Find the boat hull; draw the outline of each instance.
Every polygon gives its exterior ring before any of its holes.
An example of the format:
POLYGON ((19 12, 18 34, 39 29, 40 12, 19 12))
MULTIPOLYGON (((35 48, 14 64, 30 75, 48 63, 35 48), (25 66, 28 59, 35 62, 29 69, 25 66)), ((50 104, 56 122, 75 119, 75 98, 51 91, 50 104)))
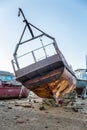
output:
POLYGON ((39 77, 40 78, 36 78, 32 80, 27 81, 23 83, 25 87, 26 87, 32 91, 37 95, 42 98, 54 98, 54 96, 57 98, 61 98, 66 94, 71 92, 75 89, 76 85, 76 80, 74 76, 64 67, 62 67, 58 69, 47 74, 47 75, 39 77))
POLYGON ((24 87, 22 91, 21 92, 21 87, 0 87, 0 99, 6 99, 10 98, 8 99, 15 98, 26 98, 28 96, 29 92, 29 90, 25 88, 24 87))
MULTIPOLYGON (((77 95, 80 97, 82 96, 82 93, 84 95, 83 91, 84 92, 85 89, 86 91, 87 85, 87 80, 79 79, 77 79, 76 86, 77 95)), ((87 98, 87 93, 86 96, 87 98)))
POLYGON ((76 78, 73 72, 68 69, 70 67, 66 67, 61 59, 58 55, 54 55, 50 57, 41 61, 35 63, 24 68, 20 69, 19 70, 15 72, 16 76, 16 79, 24 85, 24 86, 32 91, 40 97, 43 98, 52 98, 56 97, 57 98, 61 98, 67 93, 69 93, 75 89, 76 85, 76 78))

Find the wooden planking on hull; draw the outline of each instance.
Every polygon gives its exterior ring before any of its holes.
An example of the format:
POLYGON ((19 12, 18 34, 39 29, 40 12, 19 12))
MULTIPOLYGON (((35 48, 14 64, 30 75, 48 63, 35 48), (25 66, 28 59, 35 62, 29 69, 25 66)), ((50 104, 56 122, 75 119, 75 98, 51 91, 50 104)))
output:
POLYGON ((40 78, 36 80, 36 79, 32 81, 28 82, 30 81, 25 82, 24 85, 25 86, 39 96, 43 98, 54 98, 54 93, 57 98, 62 98, 65 94, 69 93, 75 89, 75 86, 76 82, 75 77, 71 75, 69 71, 65 68, 63 68, 61 69, 58 70, 63 70, 61 71, 63 72, 58 72, 58 71, 57 69, 57 72, 58 73, 53 72, 53 75, 51 74, 48 74, 44 76, 44 78, 41 77, 40 78), (45 78, 47 79, 48 75, 49 75, 49 79, 52 75, 53 76, 51 81, 48 80, 48 82, 46 82, 38 86, 37 84, 37 86, 35 85, 33 86, 34 83, 40 82, 45 78), (59 75, 58 77, 55 78, 55 74, 57 76, 57 75, 59 73, 59 75))

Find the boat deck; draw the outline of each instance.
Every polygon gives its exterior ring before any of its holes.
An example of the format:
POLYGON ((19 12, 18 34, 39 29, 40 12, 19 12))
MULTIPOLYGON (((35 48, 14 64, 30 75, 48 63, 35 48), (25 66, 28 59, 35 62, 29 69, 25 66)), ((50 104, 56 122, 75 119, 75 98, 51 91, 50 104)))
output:
POLYGON ((43 76, 50 72, 55 70, 63 66, 63 63, 58 55, 56 55, 58 54, 54 55, 45 59, 40 61, 28 66, 18 70, 17 72, 16 70, 16 79, 21 82, 25 82, 25 81, 33 79, 37 77, 43 76))

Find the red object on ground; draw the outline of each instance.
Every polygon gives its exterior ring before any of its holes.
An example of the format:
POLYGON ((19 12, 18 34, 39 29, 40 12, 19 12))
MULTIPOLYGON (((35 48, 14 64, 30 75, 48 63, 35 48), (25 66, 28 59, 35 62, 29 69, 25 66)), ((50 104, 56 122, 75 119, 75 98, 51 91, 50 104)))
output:
POLYGON ((7 71, 0 71, 0 99, 4 99, 5 97, 5 99, 10 98, 23 98, 21 97, 26 98, 28 96, 29 92, 29 90, 23 86, 20 82, 16 81, 15 76, 13 75, 14 74, 7 71))
POLYGON ((29 91, 28 89, 24 87, 22 89, 22 86, 17 86, 17 87, 9 85, 5 86, 7 85, 4 86, 0 85, 0 99, 9 98, 24 98, 28 97, 29 91))

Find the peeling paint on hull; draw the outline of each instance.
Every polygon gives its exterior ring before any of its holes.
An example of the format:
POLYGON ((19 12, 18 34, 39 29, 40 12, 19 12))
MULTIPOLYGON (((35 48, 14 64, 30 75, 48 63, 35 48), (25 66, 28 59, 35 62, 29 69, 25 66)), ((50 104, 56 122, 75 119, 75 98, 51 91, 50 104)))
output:
POLYGON ((57 98, 61 98, 66 94, 71 92, 75 89, 76 81, 75 77, 70 74, 66 68, 61 68, 63 69, 59 69, 59 71, 57 70, 58 71, 54 73, 53 71, 52 73, 44 76, 45 77, 40 77, 39 79, 35 79, 30 81, 25 82, 24 85, 25 86, 39 96, 39 97, 44 98, 54 98, 54 93, 57 98), (36 83, 37 85, 37 82, 40 82, 44 79, 48 77, 48 75, 49 75, 49 79, 51 76, 53 79, 53 81, 47 83, 39 86, 33 86, 31 85, 36 83), (59 78, 55 80, 54 79, 52 76, 54 76, 54 77, 58 75, 59 74, 58 78, 59 76, 59 78))

